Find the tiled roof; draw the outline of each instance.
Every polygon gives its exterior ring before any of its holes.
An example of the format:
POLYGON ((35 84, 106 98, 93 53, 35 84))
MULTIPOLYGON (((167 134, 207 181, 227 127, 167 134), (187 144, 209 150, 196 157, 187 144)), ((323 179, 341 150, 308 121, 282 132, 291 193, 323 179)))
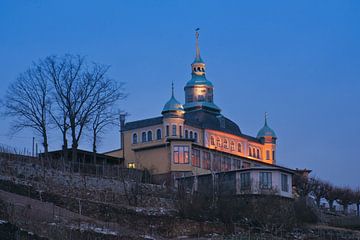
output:
POLYGON ((124 131, 141 128, 155 125, 162 124, 162 121, 163 117, 155 117, 153 118, 145 119, 137 121, 129 122, 126 123, 124 129, 124 131))

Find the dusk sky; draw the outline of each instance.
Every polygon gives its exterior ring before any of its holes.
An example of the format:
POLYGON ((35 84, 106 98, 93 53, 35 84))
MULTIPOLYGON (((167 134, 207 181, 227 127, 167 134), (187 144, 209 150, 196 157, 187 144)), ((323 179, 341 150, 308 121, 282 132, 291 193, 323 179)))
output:
MULTIPOLYGON (((68 53, 85 55, 90 60, 112 66, 109 75, 120 82, 125 82, 128 98, 117 107, 129 113, 128 121, 160 116, 162 108, 171 95, 171 81, 175 83, 175 97, 184 103, 184 86, 191 76, 190 65, 195 57, 195 28, 200 27, 200 43, 201 55, 207 65, 207 77, 215 86, 214 101, 222 110, 222 114, 236 122, 243 133, 254 136, 264 123, 264 112, 269 112, 269 124, 275 131, 278 137, 277 154, 278 164, 293 168, 311 168, 314 175, 339 185, 360 186, 360 176, 360 1, 184 1, 133 1, 78 1, 2 0, 0 4, 0 98, 4 97, 8 85, 34 61, 52 54, 61 55, 68 53)), ((33 131, 25 131, 9 138, 10 119, 0 119, 0 145, 31 149, 33 131)), ((119 129, 113 128, 102 140, 99 151, 108 151, 119 147, 119 129)), ((59 149, 61 145, 61 134, 53 130, 50 135, 50 149, 59 149)), ((90 140, 84 134, 81 148, 90 149, 90 140)), ((39 144, 41 139, 35 136, 39 144)))

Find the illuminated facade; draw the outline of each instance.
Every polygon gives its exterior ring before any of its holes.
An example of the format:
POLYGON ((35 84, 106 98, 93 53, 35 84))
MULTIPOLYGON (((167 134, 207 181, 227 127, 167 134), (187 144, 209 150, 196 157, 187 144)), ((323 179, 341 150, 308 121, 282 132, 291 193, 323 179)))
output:
MULTIPOLYGON (((276 134, 268 125, 266 117, 264 126, 255 137, 243 134, 238 125, 221 114, 221 110, 214 102, 214 86, 206 77, 206 63, 201 59, 198 43, 198 32, 196 32, 196 56, 194 61, 191 65, 191 78, 184 87, 185 97, 184 105, 175 99, 173 88, 171 99, 163 106, 162 116, 126 123, 122 130, 123 148, 106 154, 124 158, 125 166, 148 170, 155 175, 173 179, 178 176, 184 176, 204 174, 215 172, 265 167, 277 168, 276 161, 276 134)), ((291 180, 287 180, 287 184, 291 185, 291 180)))

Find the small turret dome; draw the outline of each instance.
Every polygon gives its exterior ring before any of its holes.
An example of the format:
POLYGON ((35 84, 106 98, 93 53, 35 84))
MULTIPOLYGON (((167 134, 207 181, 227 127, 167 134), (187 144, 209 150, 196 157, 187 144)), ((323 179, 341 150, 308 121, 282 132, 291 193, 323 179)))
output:
POLYGON ((162 113, 163 114, 171 113, 180 114, 184 114, 185 112, 182 104, 178 101, 176 99, 174 96, 174 88, 172 83, 172 95, 170 99, 170 100, 167 101, 163 108, 162 113))
POLYGON ((174 111, 180 111, 184 112, 184 110, 183 106, 180 102, 176 100, 174 96, 172 96, 169 101, 165 104, 163 109, 162 112, 162 113, 174 111))
POLYGON ((273 130, 268 126, 267 121, 267 115, 265 112, 265 122, 264 126, 260 129, 257 135, 257 139, 258 138, 268 137, 277 138, 276 134, 275 134, 274 130, 273 130))

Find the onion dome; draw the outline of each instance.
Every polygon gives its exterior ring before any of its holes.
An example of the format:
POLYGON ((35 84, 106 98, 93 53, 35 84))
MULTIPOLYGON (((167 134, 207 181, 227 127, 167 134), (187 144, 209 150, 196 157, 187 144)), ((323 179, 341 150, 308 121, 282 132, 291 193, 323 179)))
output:
POLYGON ((257 135, 257 138, 261 138, 268 137, 277 138, 276 134, 275 134, 274 130, 273 130, 268 126, 267 121, 267 113, 265 113, 265 123, 264 125, 260 130, 257 135))
POLYGON ((176 99, 174 96, 174 88, 172 83, 172 95, 170 99, 164 106, 162 112, 162 114, 171 113, 175 113, 182 114, 184 113, 184 109, 182 104, 178 101, 176 99))

